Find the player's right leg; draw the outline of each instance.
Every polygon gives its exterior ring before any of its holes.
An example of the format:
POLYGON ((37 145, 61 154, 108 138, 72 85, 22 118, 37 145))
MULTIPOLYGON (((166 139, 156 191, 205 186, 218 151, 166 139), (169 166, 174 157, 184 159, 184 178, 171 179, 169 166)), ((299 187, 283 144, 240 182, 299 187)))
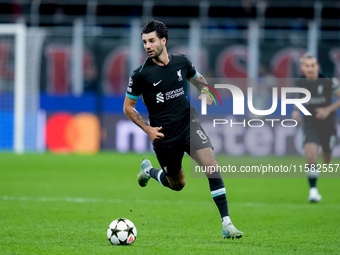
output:
POLYGON ((151 163, 148 159, 144 159, 141 163, 141 167, 140 171, 137 175, 137 180, 139 184, 141 187, 145 187, 150 179, 152 178, 159 182, 161 184, 166 187, 170 187, 169 181, 168 180, 163 170, 161 169, 157 169, 152 167, 151 163))
POLYGON ((170 189, 177 191, 179 191, 183 189, 186 183, 185 179, 185 175, 183 167, 181 167, 181 170, 176 174, 172 176, 167 176, 167 179, 169 183, 170 189))
POLYGON ((304 147, 306 155, 307 162, 309 165, 308 180, 310 188, 309 191, 309 195, 308 200, 311 202, 319 202, 321 199, 321 195, 320 195, 316 186, 317 182, 318 174, 315 170, 316 170, 316 162, 318 154, 318 144, 311 142, 307 142, 309 143, 305 143, 304 147))
POLYGON ((183 168, 177 173, 172 176, 166 176, 163 170, 161 169, 157 169, 152 167, 151 163, 148 159, 144 159, 141 163, 141 169, 137 176, 137 178, 138 182, 141 187, 145 187, 150 179, 152 178, 159 182, 161 184, 166 187, 168 187, 173 190, 179 191, 182 190, 185 185, 185 176, 183 168))
POLYGON ((315 164, 318 156, 318 145, 317 143, 309 142, 307 143, 305 143, 304 146, 306 158, 308 164, 315 164))
POLYGON ((184 150, 180 144, 172 143, 166 143, 154 145, 154 149, 159 163, 162 169, 159 169, 152 167, 151 163, 148 159, 143 160, 141 165, 141 169, 137 177, 140 186, 145 187, 149 180, 152 178, 154 179, 164 186, 169 188, 173 190, 180 191, 185 185, 185 178, 184 171, 181 164, 184 154, 184 150))
POLYGON ((139 184, 141 187, 145 187, 150 179, 151 179, 150 172, 150 171, 152 167, 151 162, 147 159, 143 159, 141 163, 141 167, 140 171, 137 175, 137 180, 139 184))

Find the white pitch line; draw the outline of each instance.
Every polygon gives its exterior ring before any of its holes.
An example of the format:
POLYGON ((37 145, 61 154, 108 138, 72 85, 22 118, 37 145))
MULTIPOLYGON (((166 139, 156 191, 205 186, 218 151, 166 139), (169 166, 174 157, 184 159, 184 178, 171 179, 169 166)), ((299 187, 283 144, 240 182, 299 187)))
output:
POLYGON ((95 198, 86 198, 66 197, 39 197, 19 196, 0 196, 0 200, 9 201, 23 201, 44 202, 64 202, 85 203, 121 203, 124 202, 120 199, 109 199, 107 200, 95 198))
MULTIPOLYGON (((185 201, 181 200, 173 201, 168 200, 138 199, 133 200, 119 199, 108 199, 94 198, 60 197, 43 197, 21 196, 8 196, 4 195, 0 197, 0 201, 20 201, 43 202, 60 202, 83 203, 108 203, 119 204, 127 202, 133 204, 147 204, 162 205, 166 205, 177 204, 175 205, 196 204, 206 205, 214 203, 211 201, 185 201)), ((239 202, 229 202, 233 206, 256 207, 268 207, 277 206, 286 207, 305 208, 309 208, 312 206, 308 202, 299 204, 287 203, 273 203, 239 202)), ((317 206, 336 209, 340 209, 340 204, 324 204, 323 205, 321 201, 317 206)))

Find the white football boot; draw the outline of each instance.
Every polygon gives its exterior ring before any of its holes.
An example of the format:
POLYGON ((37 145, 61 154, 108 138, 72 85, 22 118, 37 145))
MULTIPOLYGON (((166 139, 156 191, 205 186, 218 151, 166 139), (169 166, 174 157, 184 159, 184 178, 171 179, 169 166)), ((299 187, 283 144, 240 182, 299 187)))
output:
POLYGON ((137 175, 137 180, 139 184, 141 187, 145 187, 150 179, 151 179, 151 177, 149 173, 149 171, 152 167, 151 162, 149 160, 145 159, 141 162, 141 169, 139 173, 137 175))
POLYGON ((317 188, 313 187, 314 188, 310 188, 309 193, 308 201, 312 203, 315 203, 320 201, 322 197, 321 196, 318 191, 317 188))
POLYGON ((224 224, 222 223, 223 228, 222 232, 223 236, 223 238, 230 239, 238 238, 242 238, 243 234, 243 232, 236 229, 236 227, 230 222, 231 223, 224 224))

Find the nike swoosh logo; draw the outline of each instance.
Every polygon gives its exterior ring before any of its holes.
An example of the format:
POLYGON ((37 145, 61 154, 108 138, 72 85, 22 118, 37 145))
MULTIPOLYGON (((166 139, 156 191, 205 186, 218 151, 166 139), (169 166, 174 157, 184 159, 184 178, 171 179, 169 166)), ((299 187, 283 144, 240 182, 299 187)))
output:
POLYGON ((160 81, 156 83, 154 81, 153 86, 156 86, 161 82, 163 81, 161 79, 160 81))
POLYGON ((202 144, 204 144, 208 142, 209 140, 205 141, 202 141, 202 144))

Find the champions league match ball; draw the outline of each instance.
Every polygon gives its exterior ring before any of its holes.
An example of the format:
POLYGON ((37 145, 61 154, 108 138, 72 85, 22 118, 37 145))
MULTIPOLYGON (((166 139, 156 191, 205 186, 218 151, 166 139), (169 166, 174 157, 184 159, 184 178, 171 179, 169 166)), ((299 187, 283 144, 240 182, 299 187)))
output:
POLYGON ((109 240, 111 244, 116 245, 131 245, 136 240, 137 234, 137 230, 134 224, 134 223, 127 219, 123 218, 118 218, 111 222, 111 223, 108 228, 107 233, 108 240, 109 240))

